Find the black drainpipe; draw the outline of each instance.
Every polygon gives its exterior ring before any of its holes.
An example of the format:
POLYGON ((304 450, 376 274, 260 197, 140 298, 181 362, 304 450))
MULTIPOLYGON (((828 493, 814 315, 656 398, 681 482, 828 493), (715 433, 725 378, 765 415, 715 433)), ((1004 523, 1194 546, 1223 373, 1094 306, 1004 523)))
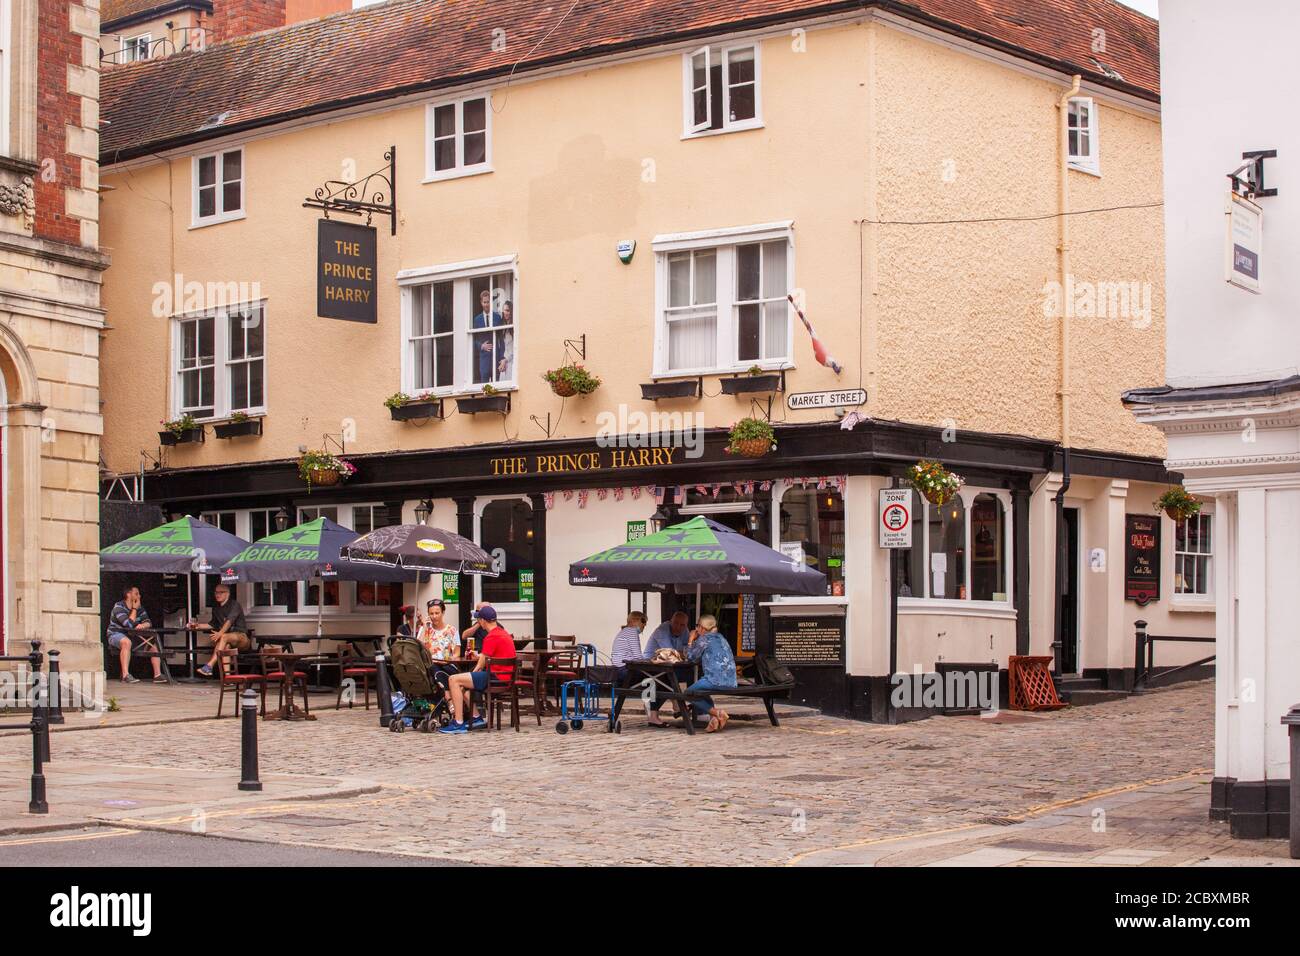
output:
POLYGON ((1064 641, 1063 627, 1064 595, 1066 586, 1068 557, 1067 553, 1068 543, 1064 519, 1065 497, 1071 485, 1070 460, 1069 448, 1062 448, 1062 484, 1054 497, 1056 524, 1055 590, 1053 631, 1054 635, 1052 672, 1058 683, 1061 677, 1061 663, 1064 641))

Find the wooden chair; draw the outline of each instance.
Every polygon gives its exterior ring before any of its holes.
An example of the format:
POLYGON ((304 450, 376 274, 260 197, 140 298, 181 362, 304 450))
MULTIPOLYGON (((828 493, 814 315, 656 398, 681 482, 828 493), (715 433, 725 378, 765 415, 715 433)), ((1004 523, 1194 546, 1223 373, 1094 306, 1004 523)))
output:
POLYGON ((565 682, 580 679, 581 655, 576 649, 576 635, 551 635, 548 640, 552 649, 573 648, 572 652, 551 658, 544 680, 541 686, 544 702, 548 700, 552 690, 558 703, 560 687, 565 682))
MULTIPOLYGON (((501 729, 501 711, 506 699, 509 699, 511 710, 511 726, 517 733, 520 729, 519 695, 521 691, 531 693, 535 689, 532 681, 520 676, 519 658, 489 658, 484 666, 492 677, 484 694, 484 711, 491 729, 495 718, 495 729, 501 729), (508 668, 508 672, 500 675, 499 670, 508 668)), ((538 726, 541 727, 541 714, 539 709, 535 708, 538 726)))
POLYGON ((224 698, 228 689, 235 697, 233 716, 239 717, 240 695, 245 688, 252 687, 260 692, 262 717, 266 716, 266 676, 261 669, 251 669, 254 663, 246 658, 241 667, 240 657, 238 651, 230 650, 219 653, 217 661, 217 669, 219 688, 219 698, 217 718, 221 718, 224 698))
MULTIPOLYGON (((336 701, 336 710, 341 708, 341 701, 345 684, 349 678, 356 682, 360 681, 363 687, 365 709, 369 710, 369 702, 372 679, 376 679, 377 688, 377 667, 374 659, 368 659, 358 654, 350 644, 346 644, 338 649, 338 665, 340 674, 338 697, 336 701)), ((355 694, 349 699, 349 709, 353 708, 355 694)))

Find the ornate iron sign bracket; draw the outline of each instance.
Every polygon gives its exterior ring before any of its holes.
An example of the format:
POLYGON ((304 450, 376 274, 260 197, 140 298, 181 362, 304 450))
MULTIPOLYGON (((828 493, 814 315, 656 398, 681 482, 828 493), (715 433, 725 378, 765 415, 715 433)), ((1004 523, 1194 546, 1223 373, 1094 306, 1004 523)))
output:
POLYGON ((392 236, 396 234, 397 211, 395 182, 396 146, 392 145, 383 155, 388 165, 352 183, 330 179, 315 190, 312 196, 303 202, 303 206, 322 209, 327 219, 331 212, 366 217, 366 225, 370 224, 375 213, 389 216, 392 236))

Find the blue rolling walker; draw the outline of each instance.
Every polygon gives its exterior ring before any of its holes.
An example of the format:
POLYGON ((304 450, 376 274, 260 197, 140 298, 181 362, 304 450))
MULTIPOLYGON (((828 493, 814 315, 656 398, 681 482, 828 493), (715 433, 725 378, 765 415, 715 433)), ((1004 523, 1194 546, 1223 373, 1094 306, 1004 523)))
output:
POLYGON ((560 717, 555 728, 557 733, 566 734, 569 729, 579 732, 587 721, 609 721, 610 712, 601 713, 602 688, 608 688, 609 700, 612 705, 612 688, 616 669, 612 667, 601 668, 596 663, 597 653, 593 644, 578 644, 575 649, 581 654, 579 670, 583 678, 564 682, 559 689, 560 717), (607 681, 598 680, 603 676, 609 676, 607 681), (597 673, 608 669, 609 675, 597 673))

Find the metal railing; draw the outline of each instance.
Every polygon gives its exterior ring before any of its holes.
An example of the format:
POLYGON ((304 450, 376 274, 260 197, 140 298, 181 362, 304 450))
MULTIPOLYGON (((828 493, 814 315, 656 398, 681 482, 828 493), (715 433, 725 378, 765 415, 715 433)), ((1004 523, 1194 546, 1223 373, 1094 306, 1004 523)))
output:
POLYGON ((31 651, 26 655, 0 655, 0 662, 26 662, 30 668, 30 690, 31 718, 29 722, 0 724, 0 730, 13 730, 30 729, 33 743, 33 769, 30 784, 29 812, 36 814, 48 814, 43 763, 49 760, 49 728, 45 703, 46 689, 42 686, 41 671, 43 656, 40 650, 41 642, 34 639, 30 641, 31 651))
POLYGON ((1204 658, 1155 673, 1154 652, 1156 642, 1193 643, 1215 643, 1216 638, 1183 636, 1153 635, 1146 632, 1147 622, 1140 620, 1136 622, 1134 684, 1135 690, 1144 684, 1149 685, 1152 680, 1166 678, 1184 671, 1210 663, 1216 659, 1216 655, 1212 654, 1204 658))

